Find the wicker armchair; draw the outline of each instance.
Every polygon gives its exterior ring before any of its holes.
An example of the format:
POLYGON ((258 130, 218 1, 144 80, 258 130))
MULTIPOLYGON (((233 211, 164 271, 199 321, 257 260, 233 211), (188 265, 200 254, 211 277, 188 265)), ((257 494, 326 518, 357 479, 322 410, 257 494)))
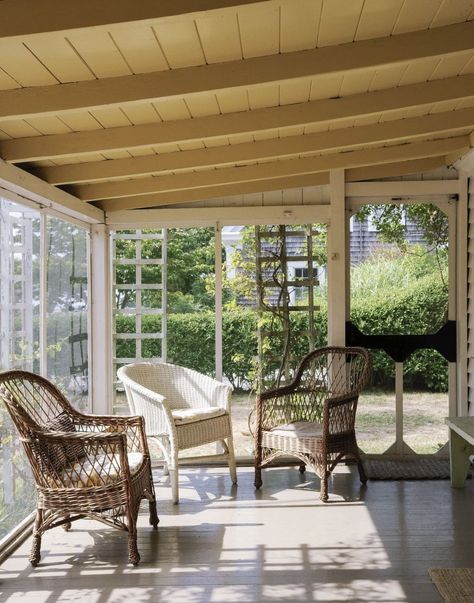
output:
POLYGON ((135 363, 120 368, 117 373, 125 388, 131 413, 144 415, 147 436, 153 438, 159 446, 165 459, 165 473, 170 473, 173 502, 177 503, 179 499, 178 480, 178 455, 181 450, 219 441, 225 453, 211 456, 227 459, 233 484, 237 482, 230 410, 231 387, 190 369, 167 363, 135 363))
POLYGON ((129 560, 134 566, 141 560, 137 548, 137 516, 141 499, 145 498, 149 501, 150 523, 156 529, 158 521, 149 452, 142 417, 97 416, 81 414, 72 407, 60 391, 46 379, 29 372, 14 370, 0 374, 0 395, 18 431, 32 469, 37 491, 37 503, 30 562, 35 567, 40 561, 41 536, 46 530, 62 525, 66 530, 70 529, 72 521, 83 518, 92 518, 128 532, 129 560))
POLYGON ((301 461, 300 470, 304 471, 306 464, 321 478, 320 498, 325 503, 328 499, 328 478, 337 464, 344 459, 353 459, 357 462, 361 482, 365 484, 367 480, 359 453, 355 433, 355 419, 359 393, 368 381, 371 371, 371 357, 368 351, 362 348, 326 347, 311 352, 302 360, 294 380, 289 385, 260 394, 257 398, 256 415, 256 428, 255 485, 258 489, 262 485, 261 468, 280 456, 293 456, 301 461))

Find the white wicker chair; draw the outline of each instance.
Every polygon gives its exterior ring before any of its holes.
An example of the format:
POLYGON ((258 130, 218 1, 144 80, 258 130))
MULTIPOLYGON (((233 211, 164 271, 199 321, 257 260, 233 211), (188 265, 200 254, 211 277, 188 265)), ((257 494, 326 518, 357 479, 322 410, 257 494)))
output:
POLYGON ((146 434, 157 442, 163 453, 165 461, 164 471, 170 473, 173 500, 176 504, 179 500, 178 483, 178 453, 182 450, 214 442, 220 442, 224 450, 223 454, 212 455, 212 459, 218 457, 227 459, 233 484, 237 482, 230 410, 231 387, 190 369, 166 363, 135 363, 120 368, 117 373, 119 379, 124 385, 131 413, 144 416, 146 434))

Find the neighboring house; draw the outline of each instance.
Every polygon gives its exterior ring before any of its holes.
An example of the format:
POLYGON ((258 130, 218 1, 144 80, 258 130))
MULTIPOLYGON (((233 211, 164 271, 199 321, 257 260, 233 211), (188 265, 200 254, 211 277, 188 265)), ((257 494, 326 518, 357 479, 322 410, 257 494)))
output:
MULTIPOLYGON (((364 261, 376 251, 387 247, 387 245, 379 240, 376 227, 371 218, 359 221, 353 215, 350 220, 350 260, 352 264, 358 264, 364 261)), ((234 257, 235 251, 241 248, 241 241, 243 226, 227 226, 222 229, 222 242, 226 252, 226 266, 227 276, 230 280, 236 275, 236 269, 234 263, 234 257)), ((424 240, 422 231, 415 223, 405 216, 406 239, 409 244, 422 244, 424 240)), ((308 278, 307 262, 295 260, 289 262, 289 270, 288 279, 293 280, 308 278)), ((301 239, 289 236, 287 240, 287 247, 289 256, 298 254, 298 247, 301 243, 301 239)), ((326 277, 326 266, 321 265, 314 268, 316 278, 320 286, 325 285, 326 277)), ((292 303, 300 301, 298 296, 303 294, 303 290, 295 289, 290 292, 292 303)))

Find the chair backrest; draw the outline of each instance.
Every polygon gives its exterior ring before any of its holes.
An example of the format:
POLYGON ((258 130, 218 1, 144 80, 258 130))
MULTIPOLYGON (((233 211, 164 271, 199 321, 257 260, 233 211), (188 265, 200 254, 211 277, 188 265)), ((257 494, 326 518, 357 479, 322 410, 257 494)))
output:
POLYGON ((329 399, 336 399, 340 397, 353 397, 353 403, 350 408, 346 407, 344 413, 352 416, 344 418, 343 422, 346 426, 354 422, 358 395, 367 382, 371 372, 371 355, 366 349, 357 347, 323 347, 311 352, 304 357, 300 364, 293 382, 287 386, 287 397, 292 400, 290 404, 283 404, 278 408, 271 410, 275 417, 266 417, 267 421, 285 422, 304 421, 314 421, 321 422, 324 418, 325 401, 329 399))
POLYGON ((327 397, 337 397, 352 394, 358 394, 368 382, 370 376, 372 363, 370 353, 365 348, 357 347, 338 347, 334 346, 321 348, 311 352, 304 357, 298 369, 295 381, 298 389, 323 391, 327 397))
MULTIPOLYGON (((133 388, 133 382, 163 396, 170 408, 207 407, 211 405, 215 384, 214 380, 191 369, 167 363, 157 363, 144 362, 127 365, 120 368, 118 372, 119 379, 123 380, 125 387, 133 388)), ((131 411, 141 413, 141 409, 133 407, 133 396, 132 398, 131 411)))
POLYGON ((63 394, 48 380, 36 374, 19 370, 13 370, 0 373, 0 397, 4 402, 12 419, 20 433, 24 435, 32 430, 48 428, 48 423, 64 413, 73 416, 75 412, 63 394))

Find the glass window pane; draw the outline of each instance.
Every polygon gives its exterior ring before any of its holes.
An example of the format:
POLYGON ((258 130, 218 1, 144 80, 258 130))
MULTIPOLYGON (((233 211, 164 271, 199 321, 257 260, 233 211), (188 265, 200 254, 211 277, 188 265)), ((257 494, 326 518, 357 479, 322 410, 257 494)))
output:
MULTIPOLYGON (((0 198, 0 371, 17 368, 39 373, 39 251, 40 217, 38 212, 0 198)), ((16 430, 3 404, 0 404, 0 539, 6 535, 34 509, 35 495, 30 468, 22 447, 16 430)))
POLYGON ((47 334, 47 375, 66 395, 69 400, 80 410, 88 410, 88 295, 88 232, 68 222, 55 218, 48 218, 47 227, 47 334))

